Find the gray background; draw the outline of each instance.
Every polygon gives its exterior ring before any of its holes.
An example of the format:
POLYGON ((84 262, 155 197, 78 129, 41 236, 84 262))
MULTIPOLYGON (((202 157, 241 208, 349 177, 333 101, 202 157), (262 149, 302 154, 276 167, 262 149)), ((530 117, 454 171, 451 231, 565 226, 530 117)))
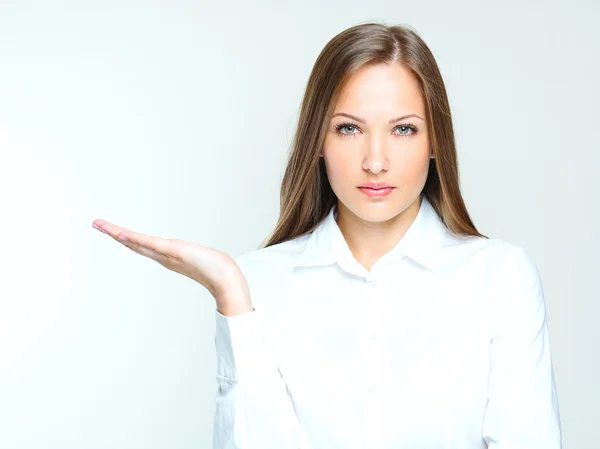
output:
POLYGON ((315 59, 328 40, 347 27, 370 21, 411 25, 422 35, 437 59, 447 87, 454 119, 464 197, 476 226, 483 234, 521 244, 533 255, 544 281, 552 353, 560 401, 565 449, 596 448, 600 439, 599 295, 598 182, 599 151, 598 114, 600 67, 598 61, 600 8, 592 2, 413 2, 385 1, 228 3, 224 6, 196 1, 4 1, 0 1, 0 304, 0 447, 4 449, 211 448, 215 392, 214 300, 202 286, 128 250, 91 227, 92 220, 102 218, 140 232, 189 240, 236 255, 256 248, 274 227, 279 211, 279 186, 303 90, 315 59))

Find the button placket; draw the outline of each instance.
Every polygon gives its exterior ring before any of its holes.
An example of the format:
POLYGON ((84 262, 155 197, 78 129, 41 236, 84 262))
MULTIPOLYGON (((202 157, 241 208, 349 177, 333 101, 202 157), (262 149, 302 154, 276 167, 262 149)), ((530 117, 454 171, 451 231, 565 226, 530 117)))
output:
POLYGON ((380 376, 382 356, 382 347, 379 336, 380 335, 382 307, 382 299, 380 293, 380 289, 377 288, 378 284, 377 280, 371 279, 367 281, 370 287, 367 292, 368 296, 367 331, 368 336, 366 357, 367 377, 367 391, 372 393, 376 391, 380 376))
POLYGON ((366 279, 366 283, 370 286, 366 291, 368 303, 367 312, 367 335, 365 364, 366 366, 366 394, 363 412, 363 416, 368 448, 380 448, 383 431, 381 427, 382 420, 381 413, 382 413, 381 394, 379 390, 381 372, 382 350, 382 346, 379 338, 379 331, 382 319, 381 316, 383 312, 381 292, 375 279, 366 279))

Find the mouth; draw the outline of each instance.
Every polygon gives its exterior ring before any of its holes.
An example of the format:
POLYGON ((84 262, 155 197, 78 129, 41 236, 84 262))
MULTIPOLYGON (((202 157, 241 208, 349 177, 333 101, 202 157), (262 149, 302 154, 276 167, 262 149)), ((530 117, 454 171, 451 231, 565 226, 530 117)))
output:
POLYGON ((372 187, 360 186, 359 188, 367 189, 371 190, 375 190, 390 189, 395 188, 393 187, 380 187, 376 188, 372 187))
POLYGON ((395 187, 384 182, 371 182, 358 186, 360 188, 365 188, 373 190, 378 190, 391 188, 395 188, 395 187))
POLYGON ((386 196, 390 194, 395 188, 396 187, 377 187, 379 188, 364 187, 360 186, 362 187, 358 187, 361 191, 363 193, 369 197, 372 198, 378 198, 386 196))
POLYGON ((361 186, 359 186, 357 187, 361 189, 378 190, 393 189, 396 187, 387 185, 385 186, 374 186, 365 185, 361 186))

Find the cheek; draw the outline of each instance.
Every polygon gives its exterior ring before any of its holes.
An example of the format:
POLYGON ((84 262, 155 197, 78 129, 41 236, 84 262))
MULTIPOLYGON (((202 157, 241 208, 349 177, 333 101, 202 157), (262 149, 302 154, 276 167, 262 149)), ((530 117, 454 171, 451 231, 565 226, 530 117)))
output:
POLYGON ((363 180, 364 176, 362 169, 361 161, 346 157, 340 153, 331 151, 326 153, 325 161, 325 165, 329 182, 337 197, 343 197, 346 195, 343 192, 352 188, 363 180))
POLYGON ((391 166, 396 168, 395 172, 396 176, 395 177, 405 184, 420 184, 426 180, 430 158, 429 152, 425 149, 422 151, 417 151, 413 152, 401 153, 395 159, 390 160, 391 166))

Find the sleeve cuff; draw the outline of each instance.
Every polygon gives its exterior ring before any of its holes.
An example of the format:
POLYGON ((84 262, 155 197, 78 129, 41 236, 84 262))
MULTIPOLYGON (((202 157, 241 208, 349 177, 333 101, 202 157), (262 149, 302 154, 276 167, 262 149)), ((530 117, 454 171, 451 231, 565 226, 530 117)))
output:
POLYGON ((268 331, 261 311, 256 310, 238 315, 232 316, 225 316, 215 309, 216 328, 215 343, 217 359, 217 376, 236 381, 255 381, 269 378, 269 374, 277 371, 277 364, 272 345, 270 344, 268 331))

